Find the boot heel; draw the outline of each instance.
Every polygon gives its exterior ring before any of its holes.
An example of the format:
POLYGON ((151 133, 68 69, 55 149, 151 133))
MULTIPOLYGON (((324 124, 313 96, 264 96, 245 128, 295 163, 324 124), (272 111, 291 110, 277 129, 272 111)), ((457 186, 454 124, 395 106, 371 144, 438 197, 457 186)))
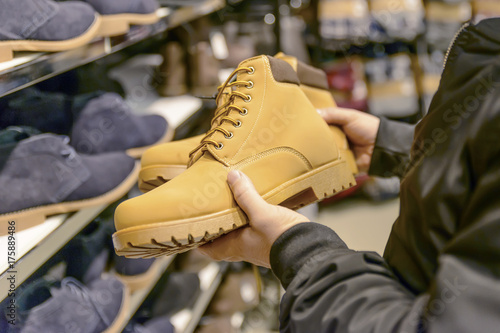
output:
POLYGON ((7 45, 4 45, 0 44, 0 62, 3 62, 12 60, 14 58, 13 51, 11 47, 7 45))
POLYGON ((310 172, 283 185, 264 196, 267 201, 273 204, 277 204, 292 209, 297 209, 307 205, 335 195, 351 187, 357 185, 348 163, 344 160, 339 160, 328 164, 310 172))

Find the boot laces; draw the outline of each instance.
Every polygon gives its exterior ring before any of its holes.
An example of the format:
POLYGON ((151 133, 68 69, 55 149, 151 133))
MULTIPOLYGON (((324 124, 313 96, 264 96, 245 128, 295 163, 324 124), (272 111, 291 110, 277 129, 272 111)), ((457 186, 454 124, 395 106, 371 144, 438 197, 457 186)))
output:
POLYGON ((219 150, 223 148, 223 144, 210 138, 214 133, 219 132, 223 134, 227 140, 233 137, 233 133, 222 127, 224 122, 229 122, 236 128, 240 127, 242 123, 230 116, 231 111, 234 110, 238 111, 240 115, 246 115, 249 111, 245 108, 234 104, 236 98, 240 98, 246 102, 250 102, 252 97, 237 90, 231 90, 231 92, 226 92, 226 88, 240 87, 243 86, 249 89, 253 87, 253 82, 238 80, 232 81, 233 77, 240 72, 246 72, 252 75, 255 71, 254 67, 240 67, 233 71, 224 84, 218 87, 218 93, 216 98, 217 108, 214 116, 211 122, 211 129, 205 135, 198 146, 188 154, 190 158, 189 167, 193 162, 193 156, 201 149, 206 149, 210 144, 219 150), (227 94, 227 101, 219 106, 219 104, 223 95, 227 94))

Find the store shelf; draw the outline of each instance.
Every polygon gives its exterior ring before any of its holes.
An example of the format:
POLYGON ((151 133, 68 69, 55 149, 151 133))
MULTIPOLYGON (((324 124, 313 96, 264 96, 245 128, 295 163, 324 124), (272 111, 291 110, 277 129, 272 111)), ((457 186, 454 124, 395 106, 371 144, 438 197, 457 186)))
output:
POLYGON ((222 279, 228 268, 228 263, 217 263, 213 262, 199 272, 200 284, 201 293, 192 309, 182 311, 171 318, 172 323, 176 329, 176 332, 189 333, 194 332, 207 308, 215 294, 222 280, 222 279))
POLYGON ((13 268, 9 270, 7 251, 7 236, 0 237, 0 252, 1 256, 0 267, 1 271, 0 280, 0 301, 7 297, 10 283, 7 279, 10 275, 14 275, 16 288, 20 285, 87 225, 107 207, 106 205, 102 205, 81 210, 68 217, 68 214, 52 217, 42 224, 36 227, 25 230, 16 234, 16 245, 17 249, 16 258, 16 262, 13 268))
POLYGON ((158 266, 154 268, 155 272, 154 276, 144 288, 136 291, 131 295, 131 299, 126 318, 120 327, 116 329, 116 332, 120 332, 124 329, 146 298, 153 288, 154 288, 158 281, 165 272, 170 265, 175 259, 176 255, 171 256, 157 259, 158 266))
POLYGON ((163 8, 159 9, 159 15, 163 18, 154 25, 133 27, 127 35, 109 38, 100 38, 82 47, 63 52, 51 53, 32 53, 16 54, 16 58, 11 61, 0 63, 0 97, 4 96, 65 72, 112 54, 139 42, 158 35, 167 30, 208 14, 224 7, 225 0, 206 0, 199 4, 175 9, 163 8))

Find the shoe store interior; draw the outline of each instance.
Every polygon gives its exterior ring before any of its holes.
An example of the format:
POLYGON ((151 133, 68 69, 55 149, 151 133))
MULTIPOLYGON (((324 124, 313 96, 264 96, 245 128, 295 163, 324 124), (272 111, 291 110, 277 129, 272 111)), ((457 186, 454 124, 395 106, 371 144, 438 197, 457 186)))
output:
MULTIPOLYGON (((400 214, 400 173, 394 171, 373 175, 364 156, 363 136, 353 137, 349 116, 383 118, 412 127, 427 114, 458 31, 467 23, 500 16, 500 1, 494 0, 225 0, 0 0, 0 332, 85 333, 259 333, 280 331, 280 312, 288 307, 284 288, 275 271, 276 263, 260 265, 220 253, 243 234, 256 213, 249 213, 242 182, 250 179, 264 200, 258 205, 280 205, 300 213, 305 218, 333 229, 351 250, 383 253, 394 223, 400 214), (235 182, 228 185, 228 172, 239 169, 235 182)), ((282 327, 283 332, 320 332, 313 329, 282 327)))

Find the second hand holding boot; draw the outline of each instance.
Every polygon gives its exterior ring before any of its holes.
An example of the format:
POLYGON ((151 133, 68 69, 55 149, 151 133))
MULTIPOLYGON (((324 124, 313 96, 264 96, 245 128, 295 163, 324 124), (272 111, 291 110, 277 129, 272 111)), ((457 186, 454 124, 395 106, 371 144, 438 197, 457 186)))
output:
POLYGON ((333 134, 299 86, 297 74, 289 64, 282 60, 267 56, 259 56, 243 61, 220 89, 232 88, 227 101, 218 107, 212 122, 212 128, 191 155, 190 165, 186 171, 169 182, 139 197, 123 202, 115 211, 115 224, 117 231, 112 237, 117 254, 132 257, 148 257, 175 254, 195 248, 248 223, 246 216, 236 203, 226 180, 230 170, 239 170, 249 176, 258 191, 267 202, 295 209, 334 195, 354 185, 355 180, 347 162, 341 158, 333 134), (230 81, 235 74, 236 80, 230 81))

